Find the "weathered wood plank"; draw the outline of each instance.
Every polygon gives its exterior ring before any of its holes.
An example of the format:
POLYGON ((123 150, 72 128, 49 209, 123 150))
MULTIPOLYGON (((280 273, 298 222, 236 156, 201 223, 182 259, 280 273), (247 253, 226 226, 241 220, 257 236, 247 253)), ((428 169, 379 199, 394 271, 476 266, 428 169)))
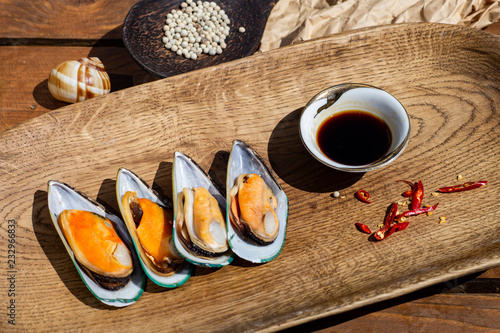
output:
POLYGON ((487 27, 486 26, 485 31, 487 31, 496 34, 500 34, 500 21, 496 21, 498 22, 493 23, 487 27))
POLYGON ((360 332, 369 331, 384 332, 403 331, 407 332, 420 331, 424 332, 435 331, 438 327, 446 331, 469 332, 500 328, 498 316, 500 297, 498 286, 500 286, 500 267, 496 267, 485 272, 479 276, 475 274, 448 281, 392 299, 336 315, 331 316, 285 330, 284 333, 315 332, 327 333, 340 332, 360 332), (497 289, 493 289, 496 285, 497 289))
POLYGON ((327 318, 287 330, 286 333, 310 331, 325 333, 344 332, 433 332, 438 331, 451 332, 484 332, 495 331, 500 328, 500 298, 499 294, 477 295, 458 295, 438 294, 426 298, 403 303, 407 298, 398 299, 399 304, 391 300, 327 318))
POLYGON ((71 47, 29 46, 2 46, 0 54, 0 76, 5 79, 0 85, 0 131, 5 130, 21 122, 42 114, 48 111, 68 105, 68 103, 55 100, 48 90, 47 81, 51 70, 63 61, 79 59, 83 57, 94 56, 99 57, 103 63, 111 79, 112 91, 115 91, 155 80, 155 79, 140 68, 131 58, 123 47, 71 47))
POLYGON ((63 1, 51 0, 47 1, 3 0, 0 5, 0 39, 10 38, 19 39, 41 39, 45 38, 56 39, 90 40, 109 39, 121 39, 121 27, 126 16, 131 7, 138 1, 134 0, 89 0, 63 1))

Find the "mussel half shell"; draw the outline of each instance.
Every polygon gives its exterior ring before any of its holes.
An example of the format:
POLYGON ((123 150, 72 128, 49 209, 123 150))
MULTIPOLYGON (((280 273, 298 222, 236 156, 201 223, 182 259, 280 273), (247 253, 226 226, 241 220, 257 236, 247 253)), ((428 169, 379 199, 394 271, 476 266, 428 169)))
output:
POLYGON ((244 142, 240 140, 234 140, 228 163, 226 183, 227 218, 228 224, 228 236, 229 244, 234 253, 241 258, 256 263, 262 263, 270 261, 279 255, 285 243, 288 212, 288 198, 276 179, 273 175, 260 156, 244 142), (255 174, 261 177, 274 196, 271 200, 275 206, 274 211, 279 222, 278 233, 274 240, 260 237, 262 242, 247 235, 230 222, 232 195, 231 191, 237 183, 238 179, 241 175, 248 175, 255 174))
MULTIPOLYGON (((202 188, 210 194, 217 202, 224 222, 221 227, 225 238, 227 237, 227 233, 225 221, 225 209, 226 205, 224 196, 206 173, 189 157, 179 152, 174 153, 173 172, 173 187, 174 209, 174 243, 179 253, 187 260, 195 265, 211 267, 221 267, 227 265, 232 262, 234 255, 228 247, 221 252, 212 250, 208 247, 192 241, 193 236, 188 234, 186 223, 190 219, 185 217, 191 213, 184 211, 186 204, 186 196, 197 188, 202 188)), ((211 224, 219 234, 220 229, 216 224, 211 224)))
POLYGON ((164 252, 167 253, 169 258, 164 262, 154 261, 154 253, 147 253, 146 246, 141 245, 137 227, 134 221, 133 214, 130 204, 138 198, 145 199, 152 205, 164 209, 167 214, 172 213, 172 206, 171 202, 164 198, 160 198, 157 192, 133 172, 124 168, 120 168, 117 175, 116 188, 116 194, 119 207, 128 231, 131 236, 133 245, 136 252, 140 259, 141 264, 148 277, 155 283, 162 287, 173 288, 177 287, 185 283, 189 278, 192 272, 192 266, 187 262, 182 259, 176 251, 170 235, 166 236, 165 244, 161 244, 167 247, 164 252))
POLYGON ((108 305, 118 307, 122 307, 130 305, 136 302, 143 293, 146 281, 144 273, 140 267, 139 260, 133 251, 130 251, 132 244, 124 223, 120 218, 106 211, 104 207, 86 195, 76 190, 67 184, 52 180, 48 182, 48 205, 51 218, 56 229, 81 278, 87 287, 97 299, 108 305), (123 279, 118 277, 117 279, 104 277, 105 282, 117 283, 121 288, 117 290, 110 290, 103 287, 99 280, 102 276, 93 276, 85 266, 77 260, 75 253, 66 238, 63 231, 58 223, 58 219, 62 212, 70 210, 80 210, 90 212, 107 219, 111 222, 117 234, 126 245, 132 257, 133 270, 127 284, 122 285, 123 279))

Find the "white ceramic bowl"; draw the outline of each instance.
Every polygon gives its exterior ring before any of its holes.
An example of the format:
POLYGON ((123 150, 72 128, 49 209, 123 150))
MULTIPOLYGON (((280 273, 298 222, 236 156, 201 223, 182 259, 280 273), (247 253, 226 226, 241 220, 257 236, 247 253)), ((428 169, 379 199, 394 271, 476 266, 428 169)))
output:
POLYGON ((406 110, 398 100, 384 90, 372 86, 361 84, 350 83, 337 85, 323 90, 311 99, 305 107, 301 115, 299 132, 303 143, 312 156, 322 163, 332 168, 347 172, 364 172, 374 170, 384 166, 395 160, 403 151, 409 141, 410 133, 410 121, 406 110), (385 121, 391 131, 392 141, 387 153, 375 162, 363 165, 347 165, 336 162, 326 156, 319 147, 316 139, 318 128, 326 119, 339 112, 350 110, 361 110, 375 115, 385 121))

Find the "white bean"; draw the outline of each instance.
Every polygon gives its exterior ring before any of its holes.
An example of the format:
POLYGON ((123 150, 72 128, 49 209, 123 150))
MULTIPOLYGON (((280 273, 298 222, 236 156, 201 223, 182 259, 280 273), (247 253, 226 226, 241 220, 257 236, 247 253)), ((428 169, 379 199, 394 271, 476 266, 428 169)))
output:
MULTIPOLYGON (((230 19, 223 9, 213 1, 207 1, 185 0, 180 6, 180 10, 173 10, 166 15, 165 24, 163 27, 164 33, 162 37, 162 41, 165 47, 170 50, 189 59, 196 59, 203 53, 211 55, 220 54, 227 47, 226 38, 229 34, 230 19)), ((244 27, 240 27, 238 31, 245 32, 244 27)))

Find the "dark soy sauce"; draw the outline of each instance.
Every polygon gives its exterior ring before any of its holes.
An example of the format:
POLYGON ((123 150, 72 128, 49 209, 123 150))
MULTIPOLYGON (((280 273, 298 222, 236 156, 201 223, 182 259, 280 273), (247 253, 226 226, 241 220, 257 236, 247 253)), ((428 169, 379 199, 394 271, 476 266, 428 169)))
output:
POLYGON ((375 162, 386 154, 390 147, 392 139, 391 131, 386 123, 380 118, 368 112, 357 110, 349 110, 340 112, 324 120, 322 124, 319 126, 316 139, 320 149, 327 157, 336 162, 347 165, 356 166, 368 164, 375 162))

